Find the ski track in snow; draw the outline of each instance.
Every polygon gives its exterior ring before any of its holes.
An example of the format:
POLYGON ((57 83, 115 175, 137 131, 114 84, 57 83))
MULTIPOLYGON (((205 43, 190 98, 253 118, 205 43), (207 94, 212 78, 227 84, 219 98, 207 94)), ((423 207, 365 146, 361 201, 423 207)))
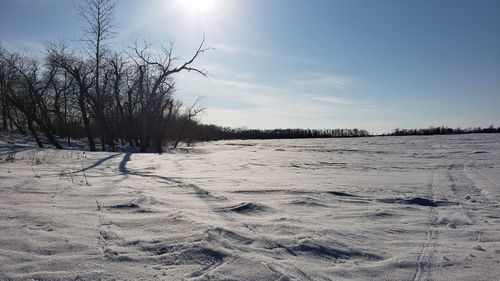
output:
MULTIPOLYGON (((436 222, 437 222, 438 216, 437 210, 433 206, 429 206, 427 222, 426 236, 424 242, 423 242, 418 256, 416 262, 416 270, 412 280, 417 281, 423 278, 430 279, 431 273, 432 260, 434 256, 434 252, 436 251, 436 245, 439 233, 436 222)), ((433 192, 434 186, 434 171, 431 176, 427 185, 426 199, 430 201, 434 200, 433 192)))
POLYGON ((480 135, 309 140, 223 141, 200 144, 194 149, 178 149, 162 155, 146 154, 43 150, 31 148, 29 143, 15 146, 0 141, 0 280, 363 280, 499 280, 500 230, 499 191, 500 173, 500 134, 480 135))

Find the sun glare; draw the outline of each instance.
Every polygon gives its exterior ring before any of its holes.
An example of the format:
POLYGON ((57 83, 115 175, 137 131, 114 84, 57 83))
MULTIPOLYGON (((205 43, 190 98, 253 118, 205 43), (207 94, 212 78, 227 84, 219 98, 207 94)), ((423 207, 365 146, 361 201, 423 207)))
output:
POLYGON ((182 6, 187 10, 190 12, 195 13, 208 13, 214 8, 215 4, 215 0, 178 0, 181 5, 182 6))

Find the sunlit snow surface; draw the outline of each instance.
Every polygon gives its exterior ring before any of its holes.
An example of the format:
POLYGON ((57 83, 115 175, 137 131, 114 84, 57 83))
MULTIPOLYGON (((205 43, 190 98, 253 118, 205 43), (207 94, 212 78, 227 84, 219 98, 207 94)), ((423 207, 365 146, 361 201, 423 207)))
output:
POLYGON ((99 152, 40 150, 0 142, 0 280, 352 280, 500 280, 500 134, 416 137, 382 137, 347 139, 240 141, 225 141, 200 144, 190 150, 181 149, 160 155, 99 152))

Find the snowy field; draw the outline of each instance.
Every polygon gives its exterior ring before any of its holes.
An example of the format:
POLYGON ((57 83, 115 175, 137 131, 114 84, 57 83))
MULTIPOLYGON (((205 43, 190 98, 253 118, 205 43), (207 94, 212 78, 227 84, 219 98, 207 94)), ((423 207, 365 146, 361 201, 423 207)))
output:
POLYGON ((382 137, 346 139, 240 141, 224 141, 201 144, 191 149, 181 149, 160 155, 152 154, 42 150, 0 141, 0 280, 345 280, 500 280, 500 134, 419 137, 382 137))

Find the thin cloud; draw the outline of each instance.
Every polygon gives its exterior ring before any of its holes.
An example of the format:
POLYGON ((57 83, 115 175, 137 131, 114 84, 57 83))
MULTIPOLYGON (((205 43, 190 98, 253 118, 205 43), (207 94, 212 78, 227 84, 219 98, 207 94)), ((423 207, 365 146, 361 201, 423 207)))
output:
POLYGON ((300 77, 306 77, 298 82, 295 75, 287 76, 282 83, 271 85, 260 82, 252 78, 245 78, 246 74, 242 76, 236 69, 215 63, 206 68, 213 74, 210 79, 201 79, 195 76, 186 74, 180 77, 178 85, 182 87, 182 95, 195 96, 202 92, 211 109, 205 118, 210 121, 233 126, 239 124, 266 124, 264 120, 279 120, 285 124, 289 122, 305 122, 312 119, 318 120, 322 118, 329 120, 355 108, 362 112, 373 111, 373 107, 364 101, 336 96, 329 93, 329 89, 337 89, 341 87, 353 88, 355 79, 337 75, 314 72, 300 73, 300 77), (233 112, 232 118, 235 122, 223 121, 223 113, 233 112), (257 121, 255 116, 268 116, 262 120, 257 121), (296 85, 308 85, 305 93, 303 88, 296 85), (328 94, 322 94, 325 90, 325 85, 328 94))
POLYGON ((214 44, 214 49, 224 52, 227 52, 237 54, 242 54, 261 57, 272 58, 276 58, 286 60, 291 60, 297 62, 310 64, 315 62, 313 60, 304 57, 292 55, 288 55, 273 53, 266 51, 252 48, 252 49, 244 47, 224 44, 214 44))
POLYGON ((345 105, 352 105, 357 104, 351 100, 343 98, 341 98, 333 96, 322 96, 312 95, 308 95, 312 100, 322 102, 334 104, 345 105))
POLYGON ((249 90, 250 89, 271 90, 275 89, 272 87, 260 84, 254 83, 243 82, 235 80, 214 79, 212 79, 213 82, 217 84, 228 86, 236 87, 236 88, 249 90))
POLYGON ((333 74, 323 74, 319 75, 315 75, 311 77, 294 81, 294 84, 299 85, 328 85, 340 89, 344 89, 349 87, 353 85, 355 79, 347 77, 333 74))

